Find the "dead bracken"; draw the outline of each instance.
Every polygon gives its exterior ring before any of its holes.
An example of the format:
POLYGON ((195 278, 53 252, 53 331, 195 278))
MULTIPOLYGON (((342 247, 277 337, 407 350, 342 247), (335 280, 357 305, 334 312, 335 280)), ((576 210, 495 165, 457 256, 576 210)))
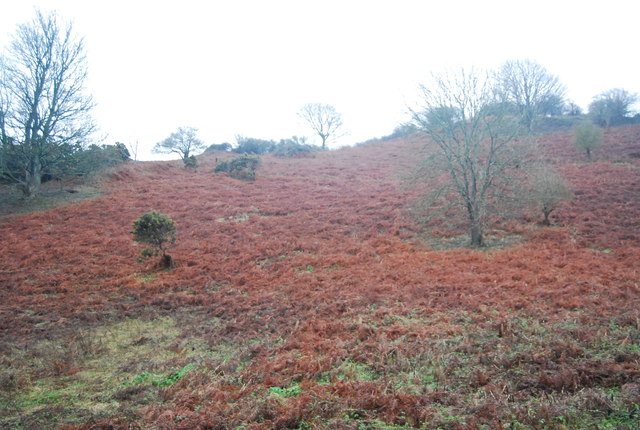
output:
MULTIPOLYGON (((635 428, 640 415, 640 288, 638 284, 640 241, 640 158, 630 157, 640 140, 640 126, 607 129, 602 151, 588 163, 571 144, 571 133, 559 133, 541 138, 541 149, 553 159, 575 196, 552 212, 550 228, 541 226, 538 219, 504 222, 488 236, 519 237, 515 242, 483 251, 460 247, 432 248, 419 239, 424 232, 409 216, 407 204, 417 193, 402 185, 403 173, 412 168, 416 152, 423 150, 419 135, 293 159, 265 155, 252 183, 213 173, 214 155, 200 156, 198 171, 184 169, 179 162, 128 163, 112 174, 102 197, 45 211, 0 219, 0 352, 0 426, 10 428, 261 428, 448 428, 572 428, 635 428), (130 234, 131 221, 151 209, 169 215, 179 227, 179 239, 170 251, 177 267, 164 271, 149 261, 136 262, 139 251, 130 234)), ((455 237, 455 232, 441 231, 434 236, 455 237)))

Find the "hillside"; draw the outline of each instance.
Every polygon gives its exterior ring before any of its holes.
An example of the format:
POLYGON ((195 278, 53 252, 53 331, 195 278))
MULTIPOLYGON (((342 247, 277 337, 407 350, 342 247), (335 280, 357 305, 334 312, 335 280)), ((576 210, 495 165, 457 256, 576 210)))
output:
POLYGON ((636 428, 640 413, 640 125, 608 129, 603 149, 590 164, 574 150, 567 132, 540 137, 540 150, 564 173, 576 197, 553 214, 553 226, 544 229, 533 216, 504 224, 493 234, 515 238, 511 245, 482 250, 430 248, 423 240, 423 228, 409 216, 409 205, 417 195, 405 179, 425 147, 419 136, 328 152, 297 159, 264 156, 255 182, 243 182, 213 172, 218 154, 201 156, 197 171, 182 168, 179 162, 128 163, 110 176, 103 196, 43 212, 0 218, 0 423, 3 428, 256 428, 342 429, 381 428, 636 428), (137 261, 141 247, 132 241, 131 221, 150 209, 166 213, 178 223, 178 241, 171 253, 178 266, 170 271, 160 270, 148 261, 137 261))

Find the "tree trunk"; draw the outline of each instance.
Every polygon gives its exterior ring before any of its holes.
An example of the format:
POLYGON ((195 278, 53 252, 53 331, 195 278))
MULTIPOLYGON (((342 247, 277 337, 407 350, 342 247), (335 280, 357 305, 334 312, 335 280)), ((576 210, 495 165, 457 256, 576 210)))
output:
POLYGON ((483 246, 483 234, 482 227, 477 222, 473 222, 470 229, 471 245, 473 247, 479 247, 483 246))
POLYGON ((25 179, 23 184, 21 184, 21 188, 24 196, 28 198, 34 197, 38 194, 40 190, 42 174, 41 169, 40 163, 36 161, 32 163, 31 168, 25 171, 25 179))
POLYGON ((174 262, 171 256, 167 254, 163 254, 161 261, 161 264, 162 268, 167 269, 173 269, 175 266, 174 262))
POLYGON ((483 244, 483 230, 481 220, 479 213, 480 211, 477 205, 467 201, 467 211, 470 227, 470 231, 471 247, 481 247, 483 244))
POLYGON ((550 210, 543 210, 544 217, 543 224, 545 226, 549 226, 551 225, 549 217, 551 212, 550 210))

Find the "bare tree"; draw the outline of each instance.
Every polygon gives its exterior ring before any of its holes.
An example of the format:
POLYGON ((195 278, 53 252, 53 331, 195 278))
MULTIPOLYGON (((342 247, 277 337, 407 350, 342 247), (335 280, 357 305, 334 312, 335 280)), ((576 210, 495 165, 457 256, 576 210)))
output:
POLYGON ((130 153, 133 160, 137 162, 139 143, 137 139, 134 144, 133 141, 126 145, 126 146, 130 153))
POLYGON ((192 153, 204 149, 205 145, 201 140, 197 138, 197 129, 192 127, 179 127, 177 131, 173 133, 167 138, 160 142, 156 143, 153 149, 153 152, 167 154, 174 153, 178 154, 187 166, 190 162, 190 157, 192 157, 192 153))
POLYGON ((624 123, 631 111, 631 107, 638 99, 637 94, 631 93, 623 89, 615 88, 604 92, 594 97, 593 101, 590 103, 588 113, 593 122, 601 126, 609 127, 613 125, 624 123))
POLYGON ((505 197, 505 188, 510 182, 510 170, 518 165, 522 154, 513 147, 520 128, 508 113, 508 105, 498 98, 493 83, 486 74, 462 70, 455 74, 434 75, 432 84, 421 86, 423 106, 421 111, 413 111, 413 120, 437 145, 436 155, 426 163, 426 169, 447 173, 447 181, 443 188, 437 190, 437 194, 448 197, 452 194, 458 197, 458 203, 465 212, 472 246, 482 246, 485 226, 496 202, 505 197))
POLYGON ((522 120, 523 124, 530 133, 533 129, 535 120, 537 116, 548 113, 550 106, 561 106, 564 99, 564 87, 556 76, 552 75, 541 65, 531 60, 512 60, 503 64, 497 75, 500 89, 508 100, 515 106, 522 120))
POLYGON ((326 149, 327 143, 330 139, 336 137, 336 133, 343 124, 342 123, 341 115, 337 112, 333 106, 324 104, 312 103, 302 107, 298 115, 309 124, 322 141, 322 150, 326 149))
POLYGON ((75 37, 71 24, 61 25, 55 13, 44 14, 37 10, 36 17, 30 22, 19 26, 6 56, 0 63, 0 139, 2 154, 0 167, 2 174, 18 183, 26 197, 38 194, 43 174, 63 173, 70 165, 69 160, 74 153, 83 146, 95 129, 89 114, 94 105, 91 97, 85 95, 84 84, 87 74, 83 39, 75 37))
POLYGON ((527 191, 528 200, 543 213, 543 223, 546 227, 550 225, 550 214, 557 208, 559 204, 567 200, 571 197, 571 193, 562 175, 554 168, 550 165, 543 163, 532 166, 528 171, 529 187, 527 191))

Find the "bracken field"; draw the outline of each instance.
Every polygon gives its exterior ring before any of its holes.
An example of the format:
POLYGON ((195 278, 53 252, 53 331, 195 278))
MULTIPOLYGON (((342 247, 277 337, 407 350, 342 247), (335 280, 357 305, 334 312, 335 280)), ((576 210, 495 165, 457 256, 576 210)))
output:
POLYGON ((295 158, 264 156, 253 183, 213 172, 217 160, 233 156, 224 152, 200 156, 198 169, 184 169, 179 162, 131 162, 103 175, 103 195, 50 210, 0 217, 0 427, 11 429, 639 429, 640 425, 640 126, 607 129, 603 148, 590 162, 573 148, 569 132, 539 136, 539 151, 565 175, 574 197, 552 213, 552 227, 542 227, 537 211, 494 222, 488 232, 489 246, 479 251, 456 245, 464 233, 454 221, 425 225, 414 215, 419 189, 412 186, 411 172, 428 147, 420 135, 295 158), (141 246, 132 240, 132 220, 153 209, 168 215, 177 222, 178 240, 170 252, 177 266, 171 270, 160 269, 154 260, 139 260, 141 246))

